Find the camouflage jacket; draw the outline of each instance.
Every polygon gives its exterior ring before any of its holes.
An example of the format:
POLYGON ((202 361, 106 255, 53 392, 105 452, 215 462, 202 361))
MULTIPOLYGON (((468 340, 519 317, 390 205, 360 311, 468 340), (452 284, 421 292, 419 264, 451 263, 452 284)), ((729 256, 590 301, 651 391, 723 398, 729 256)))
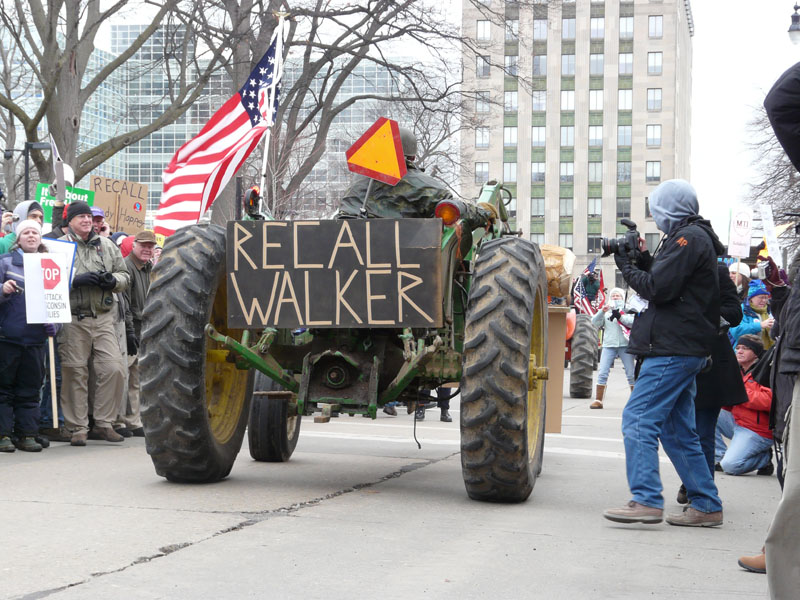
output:
MULTIPOLYGON (((451 192, 437 179, 424 173, 410 161, 406 161, 407 172, 396 186, 374 180, 366 208, 369 217, 392 218, 433 218, 436 204, 441 200, 453 198, 451 192)), ((340 205, 339 215, 358 217, 361 209, 370 179, 360 175, 345 193, 340 205)))

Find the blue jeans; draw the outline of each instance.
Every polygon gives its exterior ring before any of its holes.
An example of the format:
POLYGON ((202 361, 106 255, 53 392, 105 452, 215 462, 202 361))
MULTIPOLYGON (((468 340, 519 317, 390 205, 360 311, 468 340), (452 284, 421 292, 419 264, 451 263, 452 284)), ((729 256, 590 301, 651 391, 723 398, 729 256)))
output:
POLYGON ((727 450, 727 446, 722 436, 732 439, 734 434, 735 425, 735 421, 731 412, 727 410, 721 410, 718 419, 715 432, 715 459, 716 463, 720 463, 727 450))
POLYGON ((692 507, 705 513, 722 510, 722 503, 702 451, 695 424, 694 397, 696 392, 695 377, 705 363, 705 357, 681 356, 645 357, 633 391, 623 412, 622 429, 625 444, 627 477, 633 500, 645 506, 663 508, 662 485, 659 474, 659 439, 686 488, 692 507))
POLYGON ((766 466, 770 461, 770 450, 773 444, 772 440, 764 437, 744 427, 735 424, 731 441, 720 463, 725 473, 731 475, 742 475, 766 466))
POLYGON ((634 356, 626 352, 627 346, 615 347, 609 347, 603 346, 598 367, 598 374, 597 385, 606 385, 608 379, 609 371, 613 364, 614 359, 618 356, 622 361, 629 385, 634 385, 634 373, 635 369, 634 362, 634 356))

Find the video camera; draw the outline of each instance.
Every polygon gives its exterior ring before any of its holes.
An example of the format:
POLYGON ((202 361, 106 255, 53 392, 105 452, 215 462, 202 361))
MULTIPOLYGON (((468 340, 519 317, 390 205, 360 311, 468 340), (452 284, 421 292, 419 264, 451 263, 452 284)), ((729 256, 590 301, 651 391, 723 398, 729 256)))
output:
POLYGON ((621 238, 601 238, 602 257, 606 257, 612 254, 627 254, 631 260, 635 260, 639 252, 639 243, 640 235, 637 229, 637 224, 630 219, 624 218, 619 221, 629 229, 621 238))

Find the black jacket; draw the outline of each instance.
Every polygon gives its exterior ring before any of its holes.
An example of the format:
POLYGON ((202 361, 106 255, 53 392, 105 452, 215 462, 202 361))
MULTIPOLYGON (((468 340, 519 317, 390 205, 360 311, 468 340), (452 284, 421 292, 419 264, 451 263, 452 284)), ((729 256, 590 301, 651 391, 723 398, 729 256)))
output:
POLYGON ((615 260, 625 280, 643 298, 649 301, 649 307, 634 321, 627 352, 642 356, 705 356, 710 354, 719 329, 719 288, 716 256, 725 252, 709 222, 695 215, 685 219, 663 240, 650 265, 635 265, 624 255, 615 254, 615 260))
MULTIPOLYGON (((695 403, 697 409, 713 409, 745 403, 748 399, 738 363, 726 332, 723 332, 714 340, 711 353, 712 365, 710 370, 696 376, 697 391, 695 403)), ((720 315, 733 327, 741 322, 743 315, 735 284, 730 279, 728 269, 725 264, 718 264, 718 271, 720 294, 720 315)))
POLYGON ((800 100, 800 63, 797 63, 782 74, 765 98, 764 105, 775 134, 796 169, 800 170, 800 100))

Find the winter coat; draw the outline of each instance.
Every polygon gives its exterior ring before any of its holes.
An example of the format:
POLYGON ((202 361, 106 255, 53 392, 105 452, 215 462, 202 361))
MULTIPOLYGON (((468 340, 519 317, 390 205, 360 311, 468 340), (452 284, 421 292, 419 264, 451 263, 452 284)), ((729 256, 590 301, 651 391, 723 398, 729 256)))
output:
MULTIPOLYGON (((39 345, 44 344, 47 338, 43 324, 27 324, 27 318, 25 296, 25 292, 6 296, 0 292, 0 339, 5 342, 23 345, 39 345)), ((0 256, 0 284, 10 279, 14 280, 20 287, 24 287, 24 275, 23 252, 18 249, 11 253, 0 256), (18 276, 14 277, 9 274, 18 276)))
POLYGON ((4 254, 10 252, 16 240, 16 226, 18 223, 27 219, 31 206, 35 204, 37 209, 41 207, 38 202, 31 200, 27 200, 19 203, 12 212, 18 217, 17 221, 13 224, 14 231, 0 238, 0 254, 4 254))
MULTIPOLYGON (((699 409, 712 409, 741 404, 747 402, 747 394, 741 376, 741 371, 727 336, 724 332, 718 335, 714 341, 711 353, 712 365, 709 371, 698 374, 696 378, 697 390, 694 405, 699 409)), ((742 317, 742 313, 735 284, 730 280, 726 266, 719 263, 718 270, 720 289, 720 315, 733 326, 738 325, 742 317)))
POLYGON ((652 259, 646 254, 635 266, 626 255, 615 254, 615 261, 626 282, 649 302, 649 306, 634 321, 627 352, 642 356, 705 356, 710 354, 719 330, 719 279, 716 257, 725 250, 708 222, 696 214, 682 220, 664 237, 660 247, 652 259))
POLYGON ((774 393, 770 420, 770 424, 775 438, 782 441, 785 427, 785 421, 787 410, 791 404, 795 380, 800 370, 800 270, 794 280, 788 297, 777 318, 773 332, 777 337, 770 386, 774 393))
POLYGON ((131 283, 125 294, 128 301, 137 339, 139 339, 141 335, 142 314, 146 298, 150 283, 150 275, 152 268, 152 264, 148 262, 144 264, 140 262, 132 252, 124 260, 126 266, 129 274, 131 283))
POLYGON ((772 439, 772 433, 769 428, 769 417, 772 401, 772 391, 767 387, 759 385, 753 378, 751 372, 748 371, 741 376, 747 392, 748 402, 735 406, 731 410, 736 424, 747 429, 767 439, 772 439))
MULTIPOLYGON (((619 323, 616 319, 612 320, 612 311, 604 312, 600 310, 592 316, 591 321, 595 328, 604 327, 602 342, 602 347, 626 347, 628 342, 619 323)), ((635 315, 623 313, 620 318, 621 323, 630 329, 632 327, 635 315)))
POLYGON ((760 337, 762 331, 760 317, 748 306, 747 301, 740 306, 741 317, 741 321, 738 326, 730 328, 728 337, 733 348, 735 348, 739 339, 742 335, 749 334, 755 335, 760 337))

